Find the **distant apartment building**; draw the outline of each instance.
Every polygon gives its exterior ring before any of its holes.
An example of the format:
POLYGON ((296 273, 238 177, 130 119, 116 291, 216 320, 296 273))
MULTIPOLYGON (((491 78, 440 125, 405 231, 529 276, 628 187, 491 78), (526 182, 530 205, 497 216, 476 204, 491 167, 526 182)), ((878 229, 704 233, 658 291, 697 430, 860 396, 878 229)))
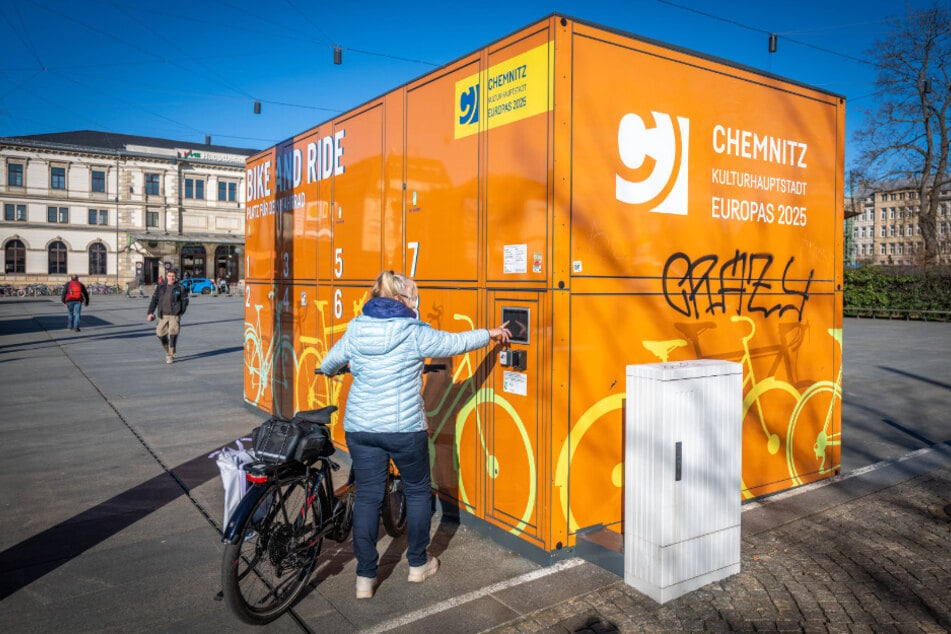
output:
MULTIPOLYGON (((924 248, 920 224, 920 202, 917 191, 909 181, 890 181, 861 192, 855 200, 856 215, 851 220, 847 257, 853 264, 900 265, 920 264, 924 248)), ((951 263, 951 188, 940 192, 940 201, 937 213, 937 233, 940 263, 951 263)))
POLYGON ((245 219, 244 204, 244 161, 257 150, 91 131, 0 138, 0 208, 0 244, 5 254, 0 283, 19 285, 31 283, 62 284, 72 272, 80 275, 84 281, 119 285, 154 284, 167 269, 177 269, 180 275, 226 279, 233 283, 244 277, 243 255, 245 219))

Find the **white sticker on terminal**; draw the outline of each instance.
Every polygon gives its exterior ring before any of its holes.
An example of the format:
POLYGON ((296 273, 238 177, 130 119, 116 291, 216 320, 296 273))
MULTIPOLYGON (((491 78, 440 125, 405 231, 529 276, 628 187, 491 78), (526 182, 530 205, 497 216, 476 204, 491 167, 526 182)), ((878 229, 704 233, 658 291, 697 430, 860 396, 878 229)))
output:
POLYGON ((505 371, 503 374, 503 391, 507 393, 515 394, 523 396, 527 396, 527 376, 521 373, 505 371))

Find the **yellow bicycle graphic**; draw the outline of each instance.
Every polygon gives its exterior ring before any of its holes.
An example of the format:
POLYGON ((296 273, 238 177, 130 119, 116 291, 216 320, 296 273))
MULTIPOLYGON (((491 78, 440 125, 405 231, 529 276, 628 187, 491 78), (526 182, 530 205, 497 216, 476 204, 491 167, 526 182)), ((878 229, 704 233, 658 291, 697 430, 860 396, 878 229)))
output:
MULTIPOLYGON (((579 446, 587 433, 601 420, 616 421, 619 425, 618 433, 621 433, 620 419, 625 394, 621 392, 604 397, 587 410, 574 425, 563 443, 556 462, 554 486, 560 489, 559 494, 562 510, 567 520, 569 534, 576 532, 581 526, 577 520, 569 503, 569 495, 568 476, 571 462, 577 455, 579 446)), ((606 467, 610 469, 610 481, 618 489, 623 488, 623 454, 620 460, 606 467)), ((603 491, 598 495, 607 496, 603 491)))
MULTIPOLYGON (((841 365, 837 382, 821 381, 806 385, 803 393, 794 385, 773 375, 780 368, 784 366, 788 376, 795 377, 795 366, 791 355, 799 348, 808 324, 779 324, 780 344, 757 349, 756 355, 774 357, 768 376, 762 378, 754 371, 752 342, 756 331, 755 321, 745 316, 732 316, 730 321, 746 325, 749 331, 741 337, 742 349, 739 360, 744 369, 743 390, 744 445, 748 451, 758 443, 765 450, 758 454, 758 463, 745 466, 760 479, 769 482, 791 478, 794 484, 802 484, 801 474, 805 470, 826 474, 839 467, 829 458, 832 448, 839 445, 839 434, 834 428, 834 400, 841 397, 841 365), (807 444, 798 440, 807 436, 815 458, 812 464, 806 465, 804 457, 796 455, 796 447, 807 444), (812 415, 818 408, 823 410, 819 416, 812 415), (822 423, 816 428, 816 419, 822 423)), ((624 393, 604 396, 582 414, 563 443, 555 464, 554 484, 571 533, 583 527, 578 518, 579 509, 569 504, 568 477, 572 464, 579 455, 596 454, 603 457, 605 452, 589 446, 588 438, 608 436, 614 433, 603 425, 616 425, 620 434, 624 393), (595 427, 601 431, 592 434, 595 427)), ((727 355, 705 355, 701 353, 698 339, 701 332, 716 326, 713 322, 675 324, 685 337, 666 340, 642 340, 642 346, 662 362, 668 362, 675 351, 691 344, 697 357, 736 358, 734 353, 727 355)), ((623 488, 623 455, 618 461, 598 465, 606 481, 619 490, 623 488)), ((741 482, 741 495, 745 498, 754 497, 743 478, 741 482)), ((833 336, 841 346, 841 331, 830 331, 833 336)))
MULTIPOLYGON (((344 332, 350 322, 330 325, 326 312, 329 300, 314 300, 313 304, 317 310, 317 336, 300 335, 299 340, 303 349, 297 365, 295 376, 295 405, 298 411, 314 409, 338 403, 339 395, 343 385, 340 379, 315 374, 315 370, 319 368, 330 347, 333 335, 344 332)), ((362 311, 362 302, 354 306, 354 318, 362 311)))
MULTIPOLYGON (((776 420, 778 411, 785 418, 785 411, 790 411, 801 398, 800 392, 791 384, 772 375, 758 379, 754 367, 750 345, 756 331, 756 324, 750 317, 733 315, 730 322, 745 324, 749 330, 741 339, 743 352, 739 362, 743 368, 743 383, 744 397, 742 407, 744 426, 744 439, 749 442, 749 429, 758 429, 763 435, 767 456, 776 456, 782 447, 782 439, 778 432, 784 429, 776 420), (792 401, 785 407, 776 405, 786 394, 792 401)), ((643 341, 643 345, 663 361, 667 361, 668 354, 673 350, 687 345, 687 341, 682 338, 665 341, 643 341)), ((777 479, 784 476, 789 466, 771 465, 771 461, 762 458, 756 471, 772 468, 773 473, 766 478, 777 479)), ((714 326, 711 322, 701 322, 686 334, 694 343, 694 348, 699 349, 698 337, 700 332, 714 326)), ((754 497, 743 478, 740 482, 744 499, 754 497)), ((780 345, 780 352, 786 349, 780 345)))
MULTIPOLYGON (((315 300, 311 303, 317 310, 316 337, 301 334, 298 338, 302 346, 301 354, 297 361, 294 374, 294 401, 295 411, 315 409, 328 405, 339 405, 340 396, 343 386, 342 376, 331 377, 315 374, 333 343, 333 336, 345 332, 350 321, 335 324, 331 324, 327 314, 329 300, 315 300)), ((361 314, 363 306, 368 298, 368 292, 364 292, 358 299, 352 302, 352 319, 361 314)), ((332 417, 331 428, 335 428, 341 417, 338 411, 332 417)), ((338 306, 342 314, 342 302, 338 306)))
MULTIPOLYGON (((481 386, 482 378, 473 363, 471 353, 465 353, 452 375, 451 383, 443 390, 435 405, 425 413, 434 422, 429 440, 430 468, 434 487, 443 491, 447 488, 456 489, 459 501, 471 509, 478 503, 466 485, 466 479, 477 474, 465 472, 470 461, 463 460, 463 442, 473 420, 477 450, 483 460, 489 478, 496 479, 505 473, 507 468, 512 472, 518 472, 520 465, 526 474, 525 488, 512 486, 512 490, 527 494, 525 505, 515 524, 508 532, 520 534, 530 522, 534 511, 537 492, 535 456, 530 437, 518 413, 508 400, 491 388, 481 386), (504 428, 513 428, 525 449, 525 461, 522 465, 504 464, 500 456, 492 452, 486 440, 487 432, 481 405, 487 402, 492 407, 493 423, 498 434, 504 428), (453 481, 448 483, 439 471, 440 457, 445 457, 445 433, 450 429, 455 436, 447 441, 451 442, 453 481)), ((457 313, 452 317, 467 324, 470 329, 475 328, 473 320, 466 315, 457 313)), ((511 460, 516 463, 518 458, 511 460)))
MULTIPOLYGON (((813 384, 804 391, 790 417, 787 434, 787 452, 786 457, 790 475, 794 485, 803 484, 800 474, 799 462, 803 462, 806 470, 811 473, 828 474, 839 468, 839 464, 827 464, 827 460, 832 463, 830 452, 841 443, 841 432, 834 427, 834 413, 836 401, 841 401, 842 364, 840 364, 836 381, 820 381, 813 384), (801 445, 797 441, 797 434, 805 438, 802 446, 809 446, 812 439, 812 460, 796 455, 795 449, 801 445)), ((842 350, 842 329, 829 328, 828 332, 842 350)))
MULTIPOLYGON (((282 416, 289 414, 281 411, 281 396, 288 387, 288 377, 293 374, 293 369, 297 367, 297 357, 292 344, 287 336, 281 333, 280 319, 276 319, 274 332, 265 350, 261 334, 261 311, 264 304, 254 304, 256 315, 256 323, 245 322, 244 339, 244 359, 249 379, 250 389, 245 398, 256 407, 260 402, 266 390, 270 388, 275 415, 282 416), (280 368, 281 372, 275 374, 274 367, 280 368)), ((268 293, 269 300, 276 296, 273 288, 268 293)))

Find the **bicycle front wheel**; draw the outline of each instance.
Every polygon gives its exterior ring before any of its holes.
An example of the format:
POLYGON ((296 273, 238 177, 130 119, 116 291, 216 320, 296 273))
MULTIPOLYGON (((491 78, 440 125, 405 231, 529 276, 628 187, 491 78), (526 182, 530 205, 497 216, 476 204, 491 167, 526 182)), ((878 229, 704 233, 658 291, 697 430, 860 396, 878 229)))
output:
POLYGON ((315 496, 309 501, 307 493, 313 481, 302 474, 272 484, 238 532, 239 543, 226 545, 222 566, 222 587, 225 600, 230 609, 244 622, 259 625, 268 623, 283 614, 299 596, 315 566, 323 539, 321 529, 323 522, 329 519, 328 509, 323 508, 320 496, 315 496))
POLYGON ((388 473, 381 514, 384 527, 388 535, 395 537, 401 536, 406 531, 406 502, 402 477, 394 472, 392 466, 388 473))

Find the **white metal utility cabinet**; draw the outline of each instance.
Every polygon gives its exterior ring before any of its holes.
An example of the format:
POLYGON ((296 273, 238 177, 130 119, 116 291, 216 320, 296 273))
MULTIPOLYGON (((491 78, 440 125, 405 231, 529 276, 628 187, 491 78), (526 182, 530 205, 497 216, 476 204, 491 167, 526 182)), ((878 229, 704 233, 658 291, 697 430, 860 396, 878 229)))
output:
POLYGON ((740 572, 740 516, 742 393, 742 365, 713 359, 627 366, 627 398, 625 441, 624 581, 660 604, 712 582, 740 572))

